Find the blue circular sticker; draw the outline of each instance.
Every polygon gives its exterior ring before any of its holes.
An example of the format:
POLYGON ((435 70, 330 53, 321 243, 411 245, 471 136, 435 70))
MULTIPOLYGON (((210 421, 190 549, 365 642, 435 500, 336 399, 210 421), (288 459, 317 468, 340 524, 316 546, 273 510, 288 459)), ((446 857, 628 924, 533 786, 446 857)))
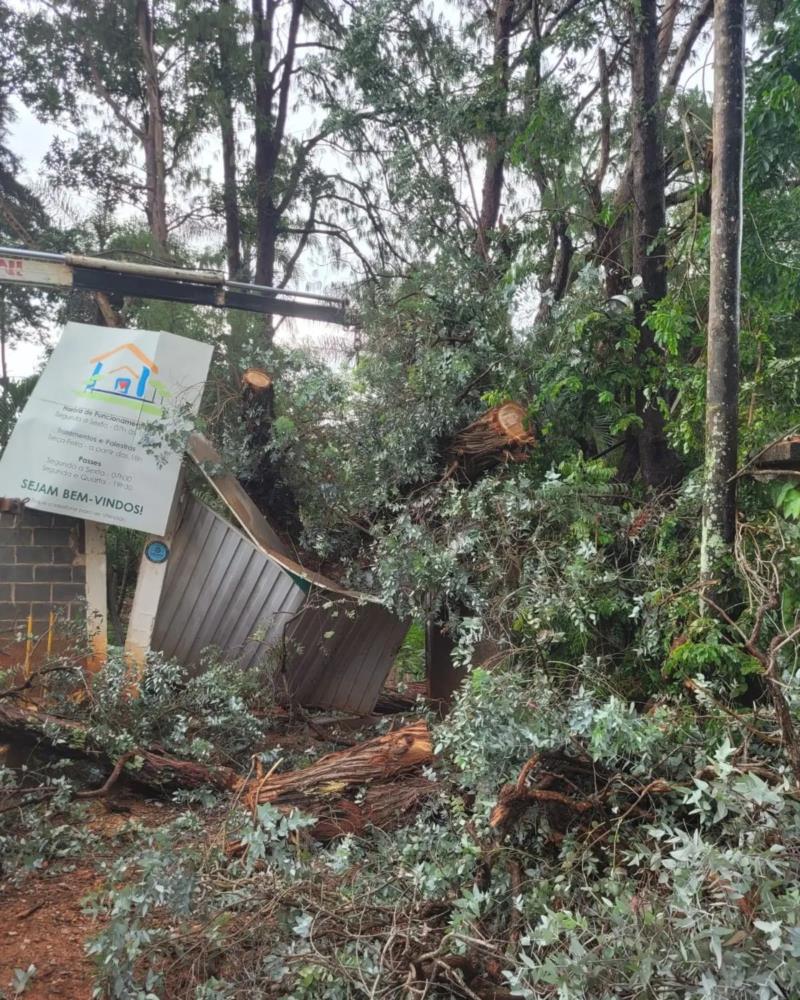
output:
POLYGON ((153 563, 162 563, 166 561, 169 555, 169 548, 163 541, 155 540, 148 543, 145 549, 146 558, 153 563))

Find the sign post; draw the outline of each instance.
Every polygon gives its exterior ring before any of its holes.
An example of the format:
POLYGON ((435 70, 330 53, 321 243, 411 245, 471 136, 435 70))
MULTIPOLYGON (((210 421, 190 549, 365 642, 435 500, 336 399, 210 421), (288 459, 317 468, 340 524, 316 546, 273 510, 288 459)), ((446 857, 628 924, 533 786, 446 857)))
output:
POLYGON ((183 445, 199 405, 213 347, 165 332, 116 329, 69 322, 20 417, 0 461, 0 495, 24 499, 29 507, 160 535, 165 531, 181 464, 183 445))
POLYGON ((127 677, 126 688, 130 696, 135 694, 145 668, 164 582, 166 577, 169 554, 180 517, 180 488, 175 490, 174 499, 167 526, 163 535, 147 539, 141 559, 125 642, 124 653, 127 677))

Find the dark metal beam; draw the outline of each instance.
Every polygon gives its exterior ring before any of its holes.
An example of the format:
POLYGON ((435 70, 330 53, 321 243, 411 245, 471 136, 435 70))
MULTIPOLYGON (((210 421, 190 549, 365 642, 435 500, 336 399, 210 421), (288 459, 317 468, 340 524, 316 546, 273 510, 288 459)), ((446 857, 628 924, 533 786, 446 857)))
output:
POLYGON ((221 286, 136 275, 83 267, 73 267, 73 287, 82 289, 126 296, 179 302, 258 313, 300 318, 343 325, 347 322, 345 311, 342 307, 303 301, 271 294, 229 290, 221 286))

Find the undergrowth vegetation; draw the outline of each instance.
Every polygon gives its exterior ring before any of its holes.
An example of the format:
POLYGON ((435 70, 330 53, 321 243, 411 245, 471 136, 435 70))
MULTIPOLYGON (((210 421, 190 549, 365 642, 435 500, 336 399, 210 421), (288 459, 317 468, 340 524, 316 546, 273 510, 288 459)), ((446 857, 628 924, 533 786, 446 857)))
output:
MULTIPOLYGON (((701 997, 784 999, 800 992, 800 871, 800 802, 767 717, 722 710, 710 681, 696 679, 692 701, 669 697, 644 714, 622 699, 593 691, 577 679, 552 681, 537 672, 475 670, 447 721, 436 725, 438 796, 411 824, 394 833, 314 845, 303 830, 311 821, 263 805, 252 813, 227 809, 201 824, 190 812, 130 848, 106 872, 106 886, 89 905, 106 923, 88 947, 98 964, 98 988, 116 999, 151 996, 323 998, 422 996, 425 975, 428 996, 466 996, 477 969, 487 969, 503 983, 477 995, 578 998, 701 997), (528 810, 503 838, 488 822, 499 793, 532 754, 578 749, 622 784, 659 781, 659 787, 626 810, 609 809, 585 827, 545 806, 528 810), (235 834, 247 847, 240 857, 229 857, 224 845, 235 834)), ((786 675, 794 709, 800 694, 795 678, 786 675)))

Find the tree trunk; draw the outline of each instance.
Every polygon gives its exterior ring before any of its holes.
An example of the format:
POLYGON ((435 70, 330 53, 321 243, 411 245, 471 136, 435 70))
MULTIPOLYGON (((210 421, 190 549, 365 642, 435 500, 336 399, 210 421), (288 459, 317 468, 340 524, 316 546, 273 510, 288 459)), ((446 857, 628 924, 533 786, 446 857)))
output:
POLYGON ((720 576, 734 539, 736 510, 736 482, 733 478, 737 468, 741 236, 742 232, 742 165, 744 142, 744 0, 716 0, 714 7, 714 74, 712 198, 711 217, 709 317, 708 323, 705 464, 705 482, 701 552, 701 578, 707 583, 720 576))
POLYGON ((276 455, 272 449, 273 437, 273 425, 275 417, 273 382, 268 373, 261 369, 252 368, 246 370, 242 377, 242 421, 247 437, 248 452, 256 458, 251 473, 241 476, 241 484, 258 509, 273 524, 292 538, 298 538, 302 530, 297 500, 286 480, 280 455, 276 455))
MULTIPOLYGON (((638 353, 642 377, 655 348, 654 334, 645 321, 650 307, 666 295, 667 287, 665 261, 664 230, 666 221, 664 156, 659 98, 659 62, 657 0, 643 0, 631 8, 631 42, 633 114, 631 146, 632 176, 632 271, 642 279, 641 294, 635 305, 635 321, 640 333, 638 353)), ((681 474, 681 463, 666 441, 663 416, 657 398, 648 400, 641 388, 637 393, 636 410, 643 423, 638 436, 638 458, 643 480, 648 487, 662 488, 678 481, 681 474)))
POLYGON ((280 221, 279 200, 274 186, 285 132, 300 20, 304 7, 304 0, 292 0, 290 18, 283 52, 278 64, 280 72, 271 66, 275 37, 275 0, 266 0, 266 10, 262 0, 252 0, 252 57, 255 103, 255 151, 257 246, 256 281, 260 284, 275 286, 276 243, 280 221))
MULTIPOLYGON (((50 715, 37 709, 29 710, 0 700, 0 737, 11 742, 33 745, 41 745, 56 754, 71 757, 106 760, 110 766, 117 763, 93 743, 91 728, 74 721, 50 715)), ((236 781, 236 773, 227 767, 206 766, 193 761, 180 760, 157 750, 142 749, 136 751, 136 761, 126 774, 138 783, 158 790, 210 786, 222 790, 232 788, 236 781)))
POLYGON ((554 305, 562 300, 569 286, 570 272, 575 249, 569 233, 566 219, 557 215, 550 221, 550 232, 547 262, 544 272, 539 282, 540 300, 534 323, 538 326, 549 322, 554 305))
POLYGON ((232 61, 235 57, 236 35, 233 19, 236 10, 230 0, 220 0, 221 27, 218 36, 218 44, 220 75, 220 96, 219 121, 222 146, 223 188, 223 203, 225 220, 226 248, 228 275, 232 280, 242 280, 241 229, 237 175, 237 157, 235 136, 234 93, 232 74, 232 61))
POLYGON ((505 123, 508 103, 510 34, 514 10, 514 0, 498 0, 494 12, 494 29, 493 85, 495 89, 492 99, 493 113, 490 125, 492 130, 485 142, 485 165, 480 212, 475 245, 475 254, 485 260, 489 260, 489 233, 496 228, 499 217, 503 186, 506 152, 505 123))
POLYGON ((526 410, 518 403, 510 402, 488 410, 467 427, 455 435, 447 450, 448 461, 461 468, 468 478, 500 462, 517 462, 526 460, 536 439, 526 426, 526 410))
POLYGON ((166 173, 163 116, 157 58, 155 50, 153 21, 147 0, 137 0, 136 14, 139 40, 145 72, 146 115, 143 139, 146 175, 146 211, 155 250, 161 256, 167 259, 167 245, 168 235, 166 201, 166 173))

